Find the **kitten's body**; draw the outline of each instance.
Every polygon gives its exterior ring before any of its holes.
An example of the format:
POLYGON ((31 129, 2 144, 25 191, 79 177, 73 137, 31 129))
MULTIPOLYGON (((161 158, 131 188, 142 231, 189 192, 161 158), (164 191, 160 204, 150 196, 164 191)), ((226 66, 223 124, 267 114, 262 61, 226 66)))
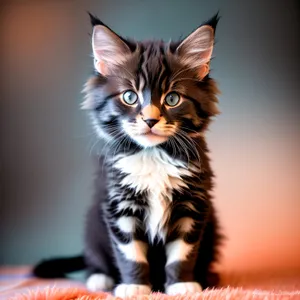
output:
MULTIPOLYGON (((206 222, 206 229, 202 232, 202 236, 193 235, 192 231, 188 240, 201 240, 201 245, 197 255, 197 262, 193 271, 181 275, 183 281, 193 278, 199 282, 203 288, 217 284, 217 278, 213 272, 211 263, 216 260, 217 252, 217 246, 220 240, 217 221, 212 203, 208 205, 191 201, 187 194, 180 194, 176 188, 182 185, 175 181, 171 197, 161 199, 145 192, 146 188, 154 188, 148 180, 144 181, 143 175, 149 179, 155 179, 153 184, 158 186, 157 191, 165 191, 164 186, 160 190, 159 185, 166 179, 171 181, 166 170, 171 169, 172 175, 186 171, 185 179, 189 179, 188 189, 197 190, 193 183, 198 181, 189 176, 193 173, 180 166, 183 170, 178 170, 179 159, 175 165, 169 155, 164 152, 161 159, 159 150, 152 151, 148 149, 148 153, 141 154, 144 150, 132 155, 126 156, 127 162, 131 162, 138 174, 130 171, 130 166, 123 162, 120 164, 123 170, 127 170, 130 176, 140 176, 139 180, 127 181, 129 185, 133 184, 141 187, 140 201, 123 200, 132 193, 126 188, 121 198, 117 197, 114 212, 115 219, 110 217, 106 220, 105 212, 109 193, 107 186, 112 186, 110 190, 114 194, 119 184, 129 175, 121 173, 110 165, 104 168, 102 159, 99 164, 99 171, 96 183, 97 191, 94 204, 90 209, 87 217, 86 232, 86 246, 85 255, 88 268, 90 274, 98 273, 105 274, 114 279, 115 283, 130 282, 133 273, 138 272, 138 267, 134 266, 120 270, 115 262, 115 255, 110 245, 111 235, 108 228, 113 228, 118 221, 124 231, 119 231, 120 239, 126 241, 126 233, 132 231, 128 222, 120 222, 124 216, 135 216, 140 219, 144 227, 139 239, 145 241, 149 246, 147 259, 149 263, 150 281, 153 290, 160 291, 165 291, 166 278, 165 273, 165 267, 167 260, 165 250, 166 240, 170 241, 177 236, 172 231, 181 217, 184 209, 189 210, 193 216, 192 204, 197 210, 202 212, 202 218, 197 221, 206 222), (151 160, 150 165, 139 166, 141 156, 145 162, 151 160), (111 175, 113 179, 111 184, 107 184, 106 173, 111 175), (160 172, 163 165, 164 172, 160 172)), ((124 255, 127 259, 133 261, 139 259, 139 254, 134 252, 134 245, 129 241, 124 248, 120 247, 120 255, 124 255)), ((185 261, 186 254, 180 244, 173 241, 172 247, 174 252, 182 252, 178 255, 185 261)), ((185 217, 177 226, 191 231, 189 218, 185 217)), ((209 179, 204 190, 209 190, 211 183, 209 179)), ((173 273, 173 277, 176 278, 176 269, 174 264, 173 273)), ((212 176, 211 171, 207 165, 207 171, 212 176)), ((124 155, 120 154, 120 160, 124 159, 124 155)), ((171 257, 169 262, 174 262, 171 257)), ((205 148, 205 143, 201 147, 205 148)), ((105 159, 110 161, 110 157, 105 159)), ((119 152, 123 153, 122 148, 119 152)), ((170 280, 169 284, 174 283, 170 280)))
POLYGON ((210 281, 213 273, 212 264, 216 259, 217 249, 220 239, 214 208, 211 199, 212 180, 213 174, 210 166, 204 134, 211 117, 217 113, 216 85, 208 75, 213 43, 214 30, 217 22, 217 17, 200 27, 182 42, 169 44, 161 42, 130 42, 119 37, 97 19, 92 17, 94 28, 93 41, 96 75, 88 81, 85 90, 87 97, 82 107, 89 110, 96 130, 100 137, 106 141, 108 150, 105 157, 101 159, 96 185, 97 191, 94 203, 87 216, 85 248, 85 262, 90 275, 86 285, 92 290, 116 288, 114 293, 119 296, 146 294, 153 290, 165 291, 169 294, 184 293, 188 291, 198 291, 215 283, 210 281))

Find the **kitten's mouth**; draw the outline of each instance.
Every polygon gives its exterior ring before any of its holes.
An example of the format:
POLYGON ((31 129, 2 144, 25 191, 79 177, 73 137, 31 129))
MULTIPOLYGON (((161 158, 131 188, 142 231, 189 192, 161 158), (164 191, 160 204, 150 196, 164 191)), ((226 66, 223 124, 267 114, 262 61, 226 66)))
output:
POLYGON ((149 131, 143 133, 142 135, 149 137, 165 137, 167 136, 163 134, 155 128, 151 128, 153 129, 149 129, 149 131))
POLYGON ((150 132, 147 132, 141 135, 147 136, 145 137, 158 136, 162 136, 160 135, 152 132, 152 131, 148 131, 150 132))
POLYGON ((148 132, 143 135, 147 137, 156 136, 160 136, 151 132, 148 132))
POLYGON ((148 147, 155 146, 159 144, 164 143, 168 138, 165 136, 155 133, 150 130, 149 131, 137 136, 135 136, 135 140, 140 144, 143 146, 148 147))

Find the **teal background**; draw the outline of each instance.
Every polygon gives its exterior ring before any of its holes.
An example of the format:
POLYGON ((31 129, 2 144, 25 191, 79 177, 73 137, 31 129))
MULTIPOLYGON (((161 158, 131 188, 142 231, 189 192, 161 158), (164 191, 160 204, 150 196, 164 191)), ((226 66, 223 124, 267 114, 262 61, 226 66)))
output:
MULTIPOLYGON (((222 93, 220 100, 221 115, 211 128, 209 135, 214 167, 217 171, 216 202, 221 219, 233 245, 237 245, 239 238, 252 230, 260 231, 269 226, 270 232, 274 232, 273 224, 281 222, 279 227, 285 229, 283 236, 292 236, 287 247, 300 253, 299 236, 299 154, 300 114, 299 93, 299 8, 296 1, 241 1, 237 0, 219 1, 145 1, 141 0, 29 1, 10 0, 0 3, 0 67, 1 82, 0 99, 0 185, 1 189, 0 218, 0 264, 31 264, 44 257, 76 254, 82 251, 84 215, 93 193, 93 161, 91 153, 98 153, 100 146, 96 140, 85 113, 78 108, 82 99, 81 88, 92 71, 91 46, 90 37, 91 29, 86 11, 94 13, 119 34, 139 39, 162 38, 166 40, 186 35, 219 10, 222 17, 217 30, 216 43, 212 65, 212 76, 219 82, 222 93), (269 212, 277 192, 272 188, 279 186, 283 196, 286 186, 292 193, 289 198, 281 199, 269 222, 261 226, 259 222, 268 214, 260 215, 261 209, 249 210, 253 203, 263 203, 259 200, 262 187, 255 181, 261 167, 267 176, 278 175, 265 191, 268 201, 263 211, 269 212), (252 182, 241 194, 246 195, 255 190, 254 197, 247 199, 235 192, 237 186, 243 187, 252 182), (273 156, 272 164, 276 170, 266 165, 261 153, 267 158, 273 156), (251 216, 254 230, 247 222, 247 211, 251 216), (247 171, 248 164, 256 165, 256 171, 247 171), (285 218, 277 219, 283 213, 285 218), (243 228, 242 232, 237 232, 238 228, 243 228)), ((224 250, 225 257, 230 261, 229 249, 237 249, 233 246, 224 250)))

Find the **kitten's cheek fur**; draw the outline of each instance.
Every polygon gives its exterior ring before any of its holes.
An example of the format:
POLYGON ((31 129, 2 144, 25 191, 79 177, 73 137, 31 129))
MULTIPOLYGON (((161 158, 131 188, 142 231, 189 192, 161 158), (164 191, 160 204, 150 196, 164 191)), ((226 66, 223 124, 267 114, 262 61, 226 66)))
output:
POLYGON ((151 292, 151 288, 147 285, 129 284, 121 284, 117 286, 114 291, 114 295, 121 298, 142 295, 149 295, 151 292))
POLYGON ((183 295, 189 293, 195 293, 203 291, 201 285, 197 282, 179 282, 174 284, 173 284, 166 287, 166 294, 171 295, 183 295))

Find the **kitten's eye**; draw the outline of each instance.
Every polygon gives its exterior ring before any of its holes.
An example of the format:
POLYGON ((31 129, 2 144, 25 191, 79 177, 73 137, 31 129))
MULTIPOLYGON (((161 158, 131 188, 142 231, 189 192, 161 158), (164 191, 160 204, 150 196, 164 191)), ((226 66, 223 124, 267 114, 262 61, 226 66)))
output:
POLYGON ((122 96, 123 97, 123 101, 129 105, 132 105, 136 103, 138 98, 137 94, 134 92, 130 90, 129 90, 125 92, 124 92, 122 96))
POLYGON ((173 107, 177 105, 180 101, 180 96, 176 92, 172 92, 170 93, 165 97, 165 101, 168 106, 173 107))

